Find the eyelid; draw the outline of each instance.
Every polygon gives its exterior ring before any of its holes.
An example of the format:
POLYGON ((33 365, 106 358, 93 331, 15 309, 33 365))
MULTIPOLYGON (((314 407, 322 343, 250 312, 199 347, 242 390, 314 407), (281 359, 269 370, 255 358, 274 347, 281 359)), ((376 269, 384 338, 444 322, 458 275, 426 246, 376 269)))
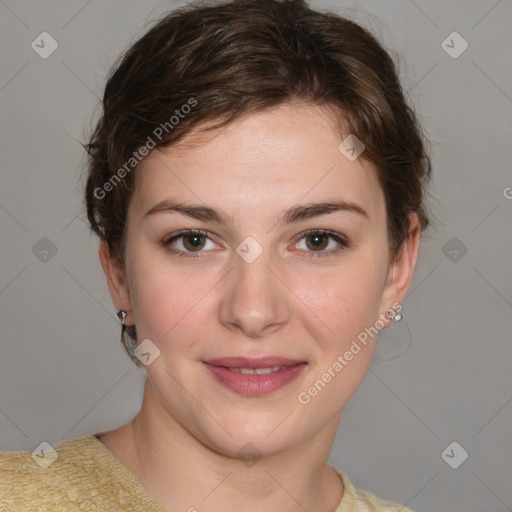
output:
POLYGON ((297 235, 297 239, 300 240, 306 236, 312 234, 322 234, 330 236, 335 239, 339 239, 344 243, 348 243, 348 238, 341 233, 325 229, 318 228, 316 229, 309 229, 297 235))
POLYGON ((163 244, 168 244, 173 240, 180 237, 185 235, 189 235, 198 234, 206 237, 210 239, 210 234, 208 231, 201 229, 184 229, 164 237, 162 241, 163 244))

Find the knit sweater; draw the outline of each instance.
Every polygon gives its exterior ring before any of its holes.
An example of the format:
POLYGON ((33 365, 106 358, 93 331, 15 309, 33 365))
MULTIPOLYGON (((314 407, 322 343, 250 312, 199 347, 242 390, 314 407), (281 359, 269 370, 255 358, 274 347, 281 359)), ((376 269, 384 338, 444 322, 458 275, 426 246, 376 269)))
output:
MULTIPOLYGON (((140 481, 93 434, 61 441, 54 446, 57 458, 48 466, 44 467, 35 461, 39 456, 28 451, 14 451, 0 453, 0 512, 125 512, 132 511, 155 512, 168 512, 142 485, 140 481)), ((342 480, 344 487, 344 495, 335 512, 413 512, 406 508, 380 499, 368 492, 355 489, 345 474, 334 468, 342 480)), ((45 461, 51 460, 44 456, 45 461)))

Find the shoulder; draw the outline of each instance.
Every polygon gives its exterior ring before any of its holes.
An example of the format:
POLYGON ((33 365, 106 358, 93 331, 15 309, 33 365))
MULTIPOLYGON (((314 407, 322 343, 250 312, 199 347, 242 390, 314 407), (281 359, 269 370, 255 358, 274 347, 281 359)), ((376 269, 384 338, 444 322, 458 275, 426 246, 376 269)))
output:
POLYGON ((51 479, 51 472, 40 467, 32 457, 32 453, 28 451, 13 451, 0 453, 0 510, 26 512, 33 510, 39 510, 38 506, 45 506, 50 507, 54 504, 52 498, 56 490, 51 479))
MULTIPOLYGON (((25 486, 26 482, 34 480, 40 481, 44 481, 48 473, 44 471, 42 467, 38 465, 31 452, 27 451, 12 451, 0 453, 0 489, 4 490, 3 488, 7 486, 12 490, 17 486, 25 486)), ((4 496, 1 492, 0 496, 4 496)))
POLYGON ((27 451, 10 451, 0 453, 0 510, 8 512, 49 511, 67 511, 72 512, 81 510, 80 504, 82 497, 86 496, 89 491, 89 484, 92 480, 91 468, 77 462, 73 454, 79 456, 90 441, 90 435, 59 442, 54 448, 49 445, 38 453, 27 451))
POLYGON ((374 494, 368 491, 355 488, 349 479, 346 474, 335 468, 334 468, 342 480, 344 487, 344 494, 341 502, 336 512, 413 512, 412 510, 396 503, 379 498, 374 494))

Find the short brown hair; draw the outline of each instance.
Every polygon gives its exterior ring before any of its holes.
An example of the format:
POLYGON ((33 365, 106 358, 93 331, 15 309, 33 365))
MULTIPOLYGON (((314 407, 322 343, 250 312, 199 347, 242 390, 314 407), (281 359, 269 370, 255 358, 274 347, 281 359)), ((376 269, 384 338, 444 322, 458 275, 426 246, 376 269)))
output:
MULTIPOLYGON (((222 127, 240 117, 297 99, 328 107, 340 115, 347 135, 352 133, 365 144, 362 157, 374 164, 385 197, 390 254, 392 259, 399 253, 408 235, 409 214, 417 213, 423 231, 429 223, 425 199, 426 185, 431 173, 431 162, 426 150, 427 141, 416 115, 405 99, 393 59, 370 32, 354 22, 333 13, 324 13, 313 10, 302 0, 236 0, 228 3, 198 4, 171 11, 122 54, 108 76, 102 103, 102 114, 85 148, 88 155, 85 201, 91 229, 106 242, 112 256, 124 269, 127 209, 135 186, 135 171, 143 148, 166 146, 177 142, 194 129, 222 127)), ((134 327, 127 330, 134 343, 125 347, 133 360, 140 365, 131 353, 136 344, 136 333, 134 327)))

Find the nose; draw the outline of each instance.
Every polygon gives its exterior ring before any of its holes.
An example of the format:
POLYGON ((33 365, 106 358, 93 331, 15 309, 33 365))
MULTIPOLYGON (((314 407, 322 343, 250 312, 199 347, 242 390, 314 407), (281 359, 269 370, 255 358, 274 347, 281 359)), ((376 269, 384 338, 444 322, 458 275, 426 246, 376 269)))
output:
POLYGON ((233 270, 226 275, 227 283, 221 301, 219 312, 221 323, 230 330, 241 332, 249 337, 258 338, 282 328, 289 320, 290 316, 289 291, 278 276, 279 272, 275 269, 264 251, 256 260, 249 263, 235 253, 233 270))

